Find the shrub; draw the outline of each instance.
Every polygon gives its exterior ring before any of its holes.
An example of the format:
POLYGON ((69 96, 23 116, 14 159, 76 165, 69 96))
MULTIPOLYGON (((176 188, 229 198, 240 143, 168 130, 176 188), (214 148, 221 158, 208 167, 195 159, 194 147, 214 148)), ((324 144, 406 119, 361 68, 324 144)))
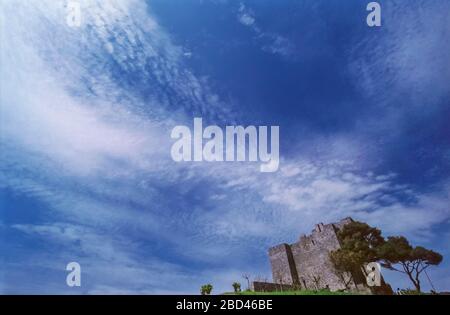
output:
POLYGON ((201 295, 210 295, 212 291, 213 287, 211 284, 206 284, 201 287, 201 295))
POLYGON ((234 282, 232 285, 234 289, 234 292, 237 293, 241 292, 241 284, 237 282, 234 282))

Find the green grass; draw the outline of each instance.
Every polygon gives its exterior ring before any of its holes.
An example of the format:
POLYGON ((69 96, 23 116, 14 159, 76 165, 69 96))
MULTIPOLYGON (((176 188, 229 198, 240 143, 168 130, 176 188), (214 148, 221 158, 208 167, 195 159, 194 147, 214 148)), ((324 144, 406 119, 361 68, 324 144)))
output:
POLYGON ((325 290, 316 291, 310 290, 299 290, 297 291, 285 291, 265 292, 261 292, 245 291, 238 293, 231 292, 225 293, 223 294, 228 295, 353 295, 352 293, 346 292, 333 292, 325 290))

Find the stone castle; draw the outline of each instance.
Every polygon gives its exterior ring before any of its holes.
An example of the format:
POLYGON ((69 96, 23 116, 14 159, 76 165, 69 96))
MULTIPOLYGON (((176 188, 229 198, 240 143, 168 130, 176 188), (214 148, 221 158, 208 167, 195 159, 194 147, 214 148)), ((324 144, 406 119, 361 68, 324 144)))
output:
MULTIPOLYGON (((302 235, 297 243, 289 244, 280 244, 269 249, 269 256, 272 269, 273 283, 254 282, 253 286, 255 291, 267 291, 282 290, 294 288, 298 288, 315 290, 328 289, 332 291, 345 290, 373 293, 373 291, 367 286, 365 277, 362 272, 357 274, 344 273, 340 273, 336 271, 329 257, 330 252, 340 248, 340 243, 337 236, 337 232, 345 225, 353 221, 350 217, 336 223, 326 224, 321 223, 316 225, 310 236, 302 235)), ((383 285, 386 285, 383 280, 383 285)))

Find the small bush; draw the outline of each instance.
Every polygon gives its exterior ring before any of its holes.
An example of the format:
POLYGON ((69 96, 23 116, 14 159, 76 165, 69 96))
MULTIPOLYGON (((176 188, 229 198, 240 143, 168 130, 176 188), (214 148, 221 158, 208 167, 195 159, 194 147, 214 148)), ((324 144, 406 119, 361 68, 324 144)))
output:
POLYGON ((201 287, 201 295, 210 295, 212 291, 213 287, 211 284, 207 284, 202 286, 201 287))
POLYGON ((234 282, 232 285, 235 293, 237 293, 241 292, 241 284, 237 282, 234 282))

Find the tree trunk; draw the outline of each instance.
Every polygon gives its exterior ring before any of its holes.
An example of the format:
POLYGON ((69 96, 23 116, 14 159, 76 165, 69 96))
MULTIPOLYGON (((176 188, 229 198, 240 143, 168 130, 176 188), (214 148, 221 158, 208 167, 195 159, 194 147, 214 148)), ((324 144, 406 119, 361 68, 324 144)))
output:
POLYGON ((420 293, 421 291, 420 282, 417 276, 416 279, 414 279, 411 272, 407 272, 407 274, 410 279, 413 283, 415 287, 417 292, 420 293))
POLYGON ((414 282, 417 292, 420 293, 421 291, 420 282, 416 282, 415 284, 414 282))

